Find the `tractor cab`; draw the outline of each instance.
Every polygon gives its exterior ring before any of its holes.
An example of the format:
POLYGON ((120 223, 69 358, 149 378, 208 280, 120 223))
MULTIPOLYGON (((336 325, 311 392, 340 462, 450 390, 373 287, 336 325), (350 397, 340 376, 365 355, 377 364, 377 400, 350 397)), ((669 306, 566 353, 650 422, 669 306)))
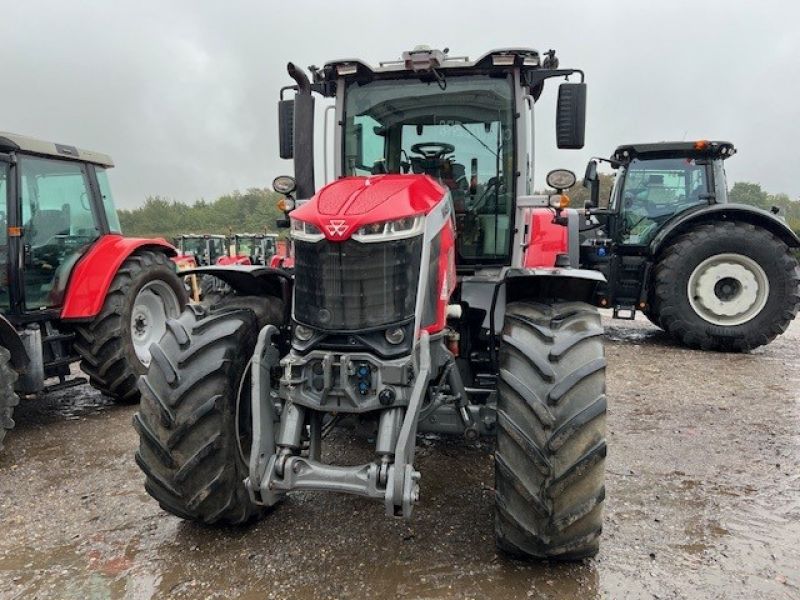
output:
POLYGON ((114 166, 110 157, 69 146, 50 144, 15 134, 0 133, 0 196, 5 200, 0 209, 0 312, 21 315, 29 311, 53 309, 61 306, 71 271, 90 246, 104 234, 117 234, 121 231, 108 182, 107 170, 114 166))
POLYGON ((693 209, 727 202, 727 191, 723 161, 735 154, 735 148, 729 142, 703 141, 623 145, 617 148, 609 161, 616 171, 615 182, 609 198, 603 202, 602 211, 594 211, 604 224, 603 228, 608 238, 620 247, 635 249, 647 247, 662 227, 676 216, 693 209))
MULTIPOLYGON (((533 186, 533 133, 534 107, 548 78, 575 76, 581 82, 564 82, 559 86, 557 132, 559 148, 580 148, 583 144, 586 89, 580 69, 559 69, 554 50, 541 54, 528 48, 491 51, 474 61, 423 46, 404 53, 400 60, 383 62, 376 68, 358 60, 333 61, 312 70, 313 82, 292 64, 289 71, 298 83, 294 100, 281 100, 279 107, 282 158, 294 158, 298 205, 316 193, 310 136, 296 134, 313 124, 314 93, 335 100, 335 124, 331 146, 325 145, 325 182, 352 177, 377 177, 385 175, 426 175, 438 182, 451 198, 456 228, 456 261, 461 272, 510 265, 525 243, 511 244, 515 233, 516 210, 526 204, 517 199, 531 197, 533 186)), ((287 211, 296 205, 290 200, 287 211)))
POLYGON ((178 236, 175 240, 176 246, 179 251, 178 260, 192 257, 198 266, 207 266, 216 264, 219 258, 227 255, 228 253, 226 236, 220 235, 210 235, 186 234, 178 236))
POLYGON ((267 265, 272 257, 277 253, 277 240, 278 236, 275 234, 245 234, 237 233, 232 236, 232 242, 231 246, 232 254, 227 261, 220 259, 217 264, 234 264, 267 265))

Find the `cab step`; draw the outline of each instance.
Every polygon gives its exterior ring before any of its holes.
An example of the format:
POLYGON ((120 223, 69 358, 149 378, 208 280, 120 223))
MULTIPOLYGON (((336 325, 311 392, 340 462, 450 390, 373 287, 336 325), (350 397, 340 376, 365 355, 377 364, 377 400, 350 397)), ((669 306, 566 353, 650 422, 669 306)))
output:
POLYGON ((615 305, 613 309, 613 318, 617 319, 630 320, 634 320, 636 315, 636 305, 615 305))

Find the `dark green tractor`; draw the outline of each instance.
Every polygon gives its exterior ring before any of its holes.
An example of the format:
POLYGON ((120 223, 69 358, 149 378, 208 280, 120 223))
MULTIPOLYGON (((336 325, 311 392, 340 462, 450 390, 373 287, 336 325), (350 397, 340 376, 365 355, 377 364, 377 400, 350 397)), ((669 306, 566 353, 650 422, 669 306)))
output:
POLYGON ((593 159, 587 167, 584 184, 591 191, 581 249, 581 263, 604 273, 608 282, 597 290, 596 305, 612 309, 615 318, 633 318, 639 309, 648 319, 687 346, 718 351, 746 351, 768 343, 785 331, 800 307, 800 270, 793 251, 800 246, 800 240, 776 212, 728 202, 724 161, 736 153, 732 143, 706 140, 694 142, 667 142, 619 146, 610 159, 593 159), (617 172, 609 198, 599 198, 598 160, 609 163, 617 172))

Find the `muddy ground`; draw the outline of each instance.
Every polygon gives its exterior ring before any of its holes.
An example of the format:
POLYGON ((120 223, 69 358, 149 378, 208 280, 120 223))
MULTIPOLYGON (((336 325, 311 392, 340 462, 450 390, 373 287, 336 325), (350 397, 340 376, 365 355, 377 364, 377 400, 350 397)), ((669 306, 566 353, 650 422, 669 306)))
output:
MULTIPOLYGON (((189 524, 162 512, 146 493, 132 455, 138 440, 130 424, 135 408, 114 406, 86 386, 25 403, 16 413, 17 428, 8 436, 0 467, 0 598, 428 598, 800 598, 800 324, 768 347, 749 355, 702 353, 678 348, 647 323, 613 322, 608 329, 609 448, 605 529, 600 556, 583 564, 564 565, 517 562, 496 554, 493 541, 493 475, 491 443, 468 445, 456 440, 421 439, 418 463, 423 474, 421 502, 411 523, 386 519, 381 505, 354 497, 306 494, 292 497, 263 522, 246 529, 213 530, 189 524)), ((330 443, 330 456, 343 461, 366 450, 366 442, 350 441, 340 434, 330 443)))

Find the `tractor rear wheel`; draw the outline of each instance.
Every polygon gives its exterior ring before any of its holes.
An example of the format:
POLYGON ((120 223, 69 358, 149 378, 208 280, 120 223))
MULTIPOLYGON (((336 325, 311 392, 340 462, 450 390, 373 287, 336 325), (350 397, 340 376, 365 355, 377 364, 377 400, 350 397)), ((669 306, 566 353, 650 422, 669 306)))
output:
POLYGON ((499 549, 518 556, 572 560, 596 555, 599 547, 604 497, 604 468, 606 452, 605 427, 606 404, 603 332, 598 311, 585 303, 561 303, 550 305, 528 302, 520 302, 507 305, 500 352, 497 417, 497 445, 495 455, 496 497, 496 538, 499 549))
POLYGON ((153 349, 153 359, 149 372, 139 380, 143 399, 133 422, 141 440, 135 460, 146 476, 145 489, 165 510, 184 519, 210 524, 241 524, 263 515, 264 509, 252 503, 243 482, 247 476, 252 430, 250 403, 250 364, 260 327, 268 322, 279 325, 284 317, 280 301, 262 300, 262 314, 232 304, 209 308, 202 305, 190 305, 178 320, 169 320, 167 333, 153 349))
POLYGON ((659 316, 659 323, 670 335, 689 347, 722 351, 747 351, 766 344, 785 331, 800 307, 800 271, 797 260, 784 242, 765 229, 746 223, 727 221, 702 225, 679 237, 662 255, 655 269, 654 310, 659 316))
POLYGON ((90 323, 76 327, 77 339, 75 347, 82 359, 81 368, 89 377, 91 385, 117 402, 126 404, 137 403, 140 396, 136 385, 138 377, 145 373, 150 363, 150 346, 159 340, 166 330, 166 322, 179 316, 187 301, 186 291, 169 258, 163 252, 143 250, 131 255, 120 267, 111 285, 100 313, 90 323))
POLYGON ((3 441, 7 431, 14 427, 13 415, 14 407, 18 404, 19 399, 14 389, 14 384, 17 378, 17 372, 11 367, 10 360, 10 352, 5 348, 0 345, 0 451, 3 447, 3 441))
POLYGON ((200 298, 202 303, 209 306, 218 303, 224 298, 233 295, 233 289, 228 284, 216 277, 210 275, 206 275, 202 277, 200 285, 200 298))

